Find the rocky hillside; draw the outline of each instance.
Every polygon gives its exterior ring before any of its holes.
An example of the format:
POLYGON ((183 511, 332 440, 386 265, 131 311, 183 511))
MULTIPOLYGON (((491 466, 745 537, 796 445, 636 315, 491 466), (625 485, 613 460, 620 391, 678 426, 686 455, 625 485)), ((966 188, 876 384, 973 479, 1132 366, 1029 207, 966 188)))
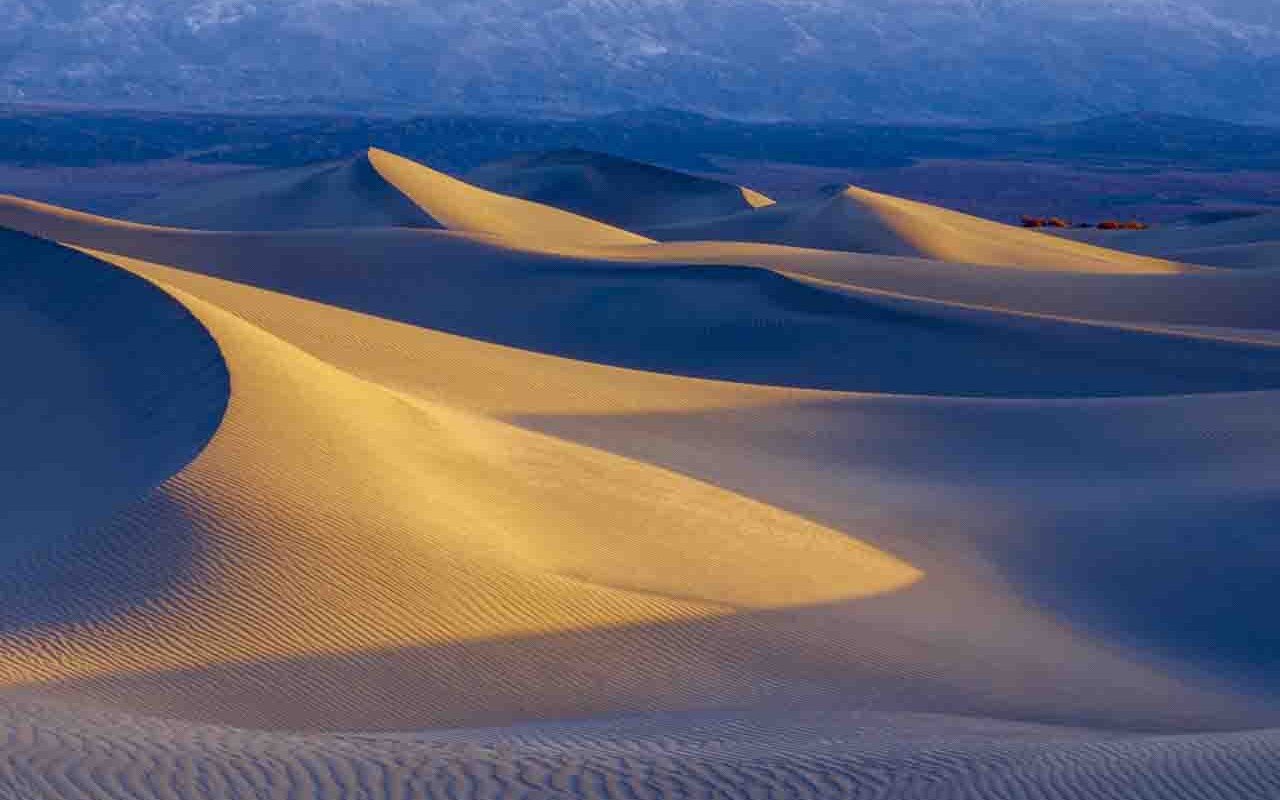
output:
POLYGON ((746 118, 855 118, 868 121, 972 121, 1010 123, 1080 118, 1115 112, 1174 112, 1242 121, 1280 121, 1280 96, 1267 89, 1280 83, 1280 5, 1269 0, 648 0, 0 0, 0 99, 189 108, 580 113, 659 105, 746 118))

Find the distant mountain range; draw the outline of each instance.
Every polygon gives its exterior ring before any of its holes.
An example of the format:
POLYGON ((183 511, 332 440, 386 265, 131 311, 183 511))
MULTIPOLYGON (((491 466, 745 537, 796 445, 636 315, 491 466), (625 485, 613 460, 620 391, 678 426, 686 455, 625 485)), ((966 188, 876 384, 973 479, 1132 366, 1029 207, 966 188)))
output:
MULTIPOLYGON (((214 114, 56 109, 0 104, 0 191, 114 215, 177 184, 255 168, 329 168, 377 145, 494 189, 556 204, 564 188, 588 186, 599 195, 621 180, 632 189, 641 183, 654 201, 671 188, 612 156, 672 167, 758 189, 777 199, 808 197, 822 185, 850 183, 1010 222, 1026 214, 1084 220, 1118 217, 1167 221, 1187 215, 1280 207, 1280 127, 1245 125, 1171 115, 1115 115, 1070 123, 1029 126, 868 125, 843 122, 803 123, 747 123, 660 108, 571 120, 543 120, 451 115, 400 118, 353 115, 214 114), (511 166, 519 166, 517 182, 504 177, 511 166)), ((643 229, 666 221, 650 217, 648 206, 628 204, 607 213, 607 221, 643 229)), ((597 214, 609 204, 600 200, 591 212, 597 214)))
POLYGON ((406 153, 448 171, 463 172, 497 159, 552 150, 583 149, 694 170, 716 171, 719 159, 850 168, 904 167, 924 159, 1045 162, 1110 169, 1178 168, 1183 170, 1280 169, 1280 127, 1246 125, 1173 115, 1140 114, 1114 115, 1069 123, 1029 126, 872 125, 841 122, 749 123, 666 109, 650 109, 571 120, 547 120, 451 115, 400 118, 350 115, 250 115, 56 109, 0 104, 0 164, 39 167, 132 163, 169 159, 193 162, 288 167, 350 157, 372 145, 406 153))
POLYGON ((1133 112, 1183 113, 1236 121, 1280 122, 1280 3, 1268 0, 191 0, 0 0, 0 100, 221 110, 335 110, 424 113, 591 114, 658 105, 746 119, 822 119, 1019 124, 1133 112))

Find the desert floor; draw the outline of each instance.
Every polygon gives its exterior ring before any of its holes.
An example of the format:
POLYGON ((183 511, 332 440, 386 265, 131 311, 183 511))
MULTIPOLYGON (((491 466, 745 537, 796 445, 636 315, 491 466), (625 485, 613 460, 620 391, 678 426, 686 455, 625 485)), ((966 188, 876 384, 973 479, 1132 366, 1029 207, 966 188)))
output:
POLYGON ((571 162, 513 161, 480 176, 501 195, 375 148, 355 159, 307 168, 231 175, 115 220, 13 197, 0 197, 0 411, 0 799, 235 798, 1279 798, 1280 784, 1280 218, 1269 215, 1147 235, 1046 235, 848 186, 777 204, 750 189, 579 154, 571 162))

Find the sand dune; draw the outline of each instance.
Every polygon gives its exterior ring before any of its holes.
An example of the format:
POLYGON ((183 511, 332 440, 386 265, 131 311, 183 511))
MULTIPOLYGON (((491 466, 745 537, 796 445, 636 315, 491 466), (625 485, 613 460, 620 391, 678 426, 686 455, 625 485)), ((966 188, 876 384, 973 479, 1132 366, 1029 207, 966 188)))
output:
POLYGON ((366 153, 346 160, 289 169, 270 169, 211 180, 174 190, 130 208, 129 217, 135 221, 160 225, 217 230, 274 230, 395 226, 440 227, 374 170, 366 153))
POLYGON ((1045 270, 1120 273, 1167 273, 1183 271, 1183 267, 1158 259, 1126 255, 1061 238, 1044 241, 1040 234, 941 208, 873 192, 851 186, 830 190, 817 199, 777 205, 712 220, 654 228, 647 233, 662 241, 690 241, 711 240, 761 242, 808 248, 898 256, 915 256, 951 262, 1045 270))
MULTIPOLYGON (((692 242, 580 249, 574 263, 607 261, 611 263, 754 266, 852 289, 1050 315, 1143 324, 1269 328, 1280 326, 1280 314, 1271 300, 1277 281, 1271 274, 1221 270, 1191 274, 1112 275, 1064 270, 993 270, 973 265, 746 243, 692 242)), ((50 239, 123 254, 323 299, 325 282, 344 278, 345 270, 394 268, 403 281, 411 264, 482 261, 490 267, 545 262, 548 255, 489 237, 424 231, 316 231, 233 235, 154 227, 118 221, 9 196, 0 196, 0 224, 50 239), (286 284, 288 274, 314 260, 311 280, 286 284), (262 248, 254 266, 242 265, 237 253, 243 247, 262 248), (433 240, 427 257, 416 251, 424 237, 433 240)), ((412 299, 372 278, 358 288, 360 293, 389 295, 408 305, 412 299)), ((431 273, 419 270, 418 277, 428 281, 431 273)))
MULTIPOLYGON (((1280 343, 1269 270, 1187 272, 1018 230, 1015 237, 943 211, 849 192, 864 222, 942 260, 727 242, 656 243, 580 216, 473 188, 392 155, 371 150, 369 167, 442 227, 210 232, 120 222, 11 198, 0 199, 0 223, 70 247, 5 232, 5 340, 30 343, 11 369, 26 375, 7 425, 6 508, 19 511, 1 539, 0 662, 0 797, 528 796, 1036 797, 1270 797, 1279 785, 1273 525, 1280 468, 1280 343)), ((299 214, 323 222, 328 200, 299 214)))
MULTIPOLYGON (((386 227, 442 228, 503 238, 528 246, 553 249, 558 245, 584 246, 646 243, 646 238, 576 214, 479 188, 398 156, 375 148, 350 159, 291 169, 274 170, 238 175, 175 192, 135 207, 129 216, 135 221, 165 227, 181 227, 220 231, 268 231, 386 227)), ((747 207, 742 190, 727 186, 747 207)))
MULTIPOLYGON (((722 614, 734 609, 826 602, 889 591, 919 578, 912 567, 820 526, 670 473, 508 427, 357 379, 188 294, 176 295, 211 331, 230 367, 233 389, 226 418, 213 441, 190 467, 89 537, 108 537, 120 546, 159 530, 182 538, 188 557, 171 565, 182 576, 156 576, 155 565, 138 558, 141 576, 117 558, 94 581, 126 591, 146 579, 166 585, 164 592, 127 603, 140 608, 99 619, 93 609, 44 633, 58 648, 31 647, 30 632, 0 644, 8 683, 100 677, 109 688, 112 675, 315 656, 571 630, 722 614)), ((28 575, 18 575, 25 592, 52 591, 28 575)), ((161 693, 151 690, 135 702, 152 703, 161 693)), ((288 721, 299 709, 281 708, 279 720, 288 721)), ((146 708, 181 715, 186 709, 146 708)))
POLYGON ((1280 214, 1273 212, 1208 224, 1159 226, 1145 231, 1120 231, 1074 230, 1064 235, 1072 239, 1132 253, 1152 255, 1188 263, 1228 268, 1265 269, 1280 267, 1280 214))
POLYGON ((774 204, 773 200, 749 188, 732 185, 601 153, 578 149, 525 155, 486 165, 467 173, 466 181, 490 190, 553 206, 630 230, 634 230, 722 216, 774 204))
POLYGON ((562 247, 579 248, 597 246, 641 244, 649 241, 642 236, 568 212, 478 188, 396 155, 374 148, 368 151, 368 158, 378 173, 442 226, 451 230, 501 237, 525 247, 554 250, 562 247))
POLYGON ((1267 269, 1280 268, 1280 238, 1274 241, 1214 246, 1182 250, 1170 251, 1168 256, 1183 262, 1224 268, 1247 269, 1267 269))
MULTIPOLYGON (((1277 383, 1276 356, 1270 349, 1180 334, 1164 341, 1159 333, 1007 313, 999 308, 977 308, 866 293, 850 281, 851 297, 762 270, 732 264, 793 265, 788 251, 686 246, 599 248, 568 257, 512 248, 506 241, 424 231, 292 232, 273 235, 141 230, 75 214, 15 212, 0 206, 0 221, 73 244, 136 257, 499 344, 622 366, 706 378, 835 390, 1006 397, 1101 396, 1267 388, 1277 383), (503 285, 499 302, 476 304, 470 297, 503 285), (1136 358, 1162 367, 1136 371, 1130 367, 1136 358), (913 359, 928 356, 930 367, 920 370, 913 359), (867 341, 893 343, 868 350, 867 341), (854 358, 863 369, 847 369, 854 358)), ((793 263, 800 275, 827 276, 800 256, 793 263)), ((1177 317, 1167 322, 1195 325, 1220 324, 1219 318, 1177 317)), ((859 264, 836 255, 835 266, 857 271, 859 264)), ((1189 285, 1187 296, 1202 301, 1213 297, 1189 285)), ((1265 303, 1262 312, 1274 318, 1273 305, 1265 303)))
POLYGON ((923 255, 852 194, 851 187, 831 188, 812 199, 776 204, 756 210, 723 215, 715 219, 689 220, 654 228, 651 235, 662 241, 684 241, 695 240, 761 242, 819 249, 902 256, 919 256, 923 255))
MULTIPOLYGON (((348 312, 264 293, 213 279, 134 264, 155 277, 175 281, 247 319, 273 325, 292 343, 333 363, 354 365, 368 377, 398 384, 414 394, 523 420, 524 424, 635 454, 643 461, 667 463, 683 474, 702 475, 718 485, 733 486, 792 508, 803 502, 806 516, 827 519, 844 531, 865 528, 895 552, 911 553, 912 563, 927 564, 928 581, 902 601, 910 611, 880 610, 895 620, 889 628, 860 626, 857 615, 870 612, 856 607, 836 613, 827 609, 808 622, 793 617, 787 624, 792 630, 818 624, 823 617, 847 630, 838 637, 821 622, 821 641, 856 652, 867 646, 909 674, 931 673, 956 655, 937 650, 936 633, 931 647, 923 653, 896 640, 918 625, 933 627, 960 595, 970 607, 986 609, 983 615, 1000 621, 1002 645, 988 639, 986 647, 998 647, 998 657, 1023 683, 1038 685, 1036 660, 1017 652, 1028 634, 1044 640, 1044 620, 1026 619, 1010 607, 1008 597, 974 588, 995 577, 965 566, 961 588, 953 584, 958 568, 955 554, 934 563, 927 541, 935 527, 924 520, 909 525, 903 522, 918 513, 888 502, 884 484, 867 485, 867 475, 913 463, 933 447, 934 431, 955 428, 979 434, 998 421, 1027 441, 1026 450, 989 459, 981 457, 982 443, 974 440, 969 456, 956 459, 957 472, 945 479, 957 486, 957 495, 937 502, 955 510, 973 504, 973 490, 980 475, 987 474, 994 488, 1007 479, 1006 464, 1017 463, 1031 475, 1039 447, 1059 453, 1066 445, 1033 432, 1043 430, 1085 431, 1095 428, 1102 420, 1119 419, 1106 429, 1109 446, 1097 452, 1079 453, 1071 464, 1058 464, 1042 481, 1051 487, 1076 470, 1095 475, 1099 465, 1124 454, 1136 477, 1142 438, 1123 431, 1142 431, 1142 420, 1202 415, 1208 420, 1258 420, 1262 429, 1229 431, 1224 422, 1185 431, 1187 453, 1176 461, 1200 463, 1207 470, 1221 469, 1203 448, 1205 444, 1230 438, 1267 439, 1269 429, 1246 402, 1208 404, 1192 397, 1183 408, 1163 402, 1113 407, 1012 408, 923 401, 871 402, 867 399, 706 383, 621 371, 496 347, 373 318, 350 319, 348 312), (706 472, 708 460, 743 465, 738 473, 706 472), (530 389, 515 395, 502 389, 507 374, 530 389), (885 510, 869 519, 866 505, 848 501, 862 495, 885 510), (819 449, 814 441, 842 442, 853 431, 856 437, 845 446, 819 449), (436 353, 431 371, 413 369, 436 353), (810 496, 815 486, 827 487, 815 494, 828 502, 815 504, 810 496), (853 452, 862 452, 869 461, 850 460, 853 452), (346 330, 348 335, 335 340, 332 330, 346 330), (888 453, 897 453, 889 463, 877 462, 888 453)), ((759 623, 743 621, 726 626, 700 626, 664 645, 681 659, 720 663, 724 636, 736 641, 739 652, 755 636, 746 632, 759 623), (691 640, 700 644, 693 654, 684 649, 691 640)), ((645 629, 618 633, 612 645, 587 637, 555 640, 552 652, 583 652, 583 660, 599 665, 602 651, 623 653, 653 649, 663 637, 660 631, 645 629)), ((1093 683, 1104 672, 1116 680, 1134 667, 1106 659, 1083 644, 1062 642, 1050 650, 1075 649, 1080 662, 1091 666, 1078 680, 1093 683)), ((526 640, 479 648, 491 654, 483 662, 542 663, 544 644, 526 640)), ((431 654, 401 654, 370 662, 352 658, 352 662, 398 675, 418 658, 474 660, 473 650, 431 654)), ((1140 697, 1163 696, 1156 677, 1138 672, 1126 686, 1124 698, 1110 697, 1108 704, 1146 704, 1140 697)), ((1027 495, 1028 510, 1034 508, 1046 524, 1060 524, 1072 511, 1050 495, 1027 495)), ((985 687, 990 675, 971 673, 957 663, 928 681, 985 687)), ((1057 688, 1026 702, 1055 708, 1054 715, 1066 714, 1060 695, 1065 674, 1060 668, 1052 674, 1057 688)), ((1269 470, 1264 462, 1231 461, 1236 487, 1269 470)), ((879 692, 900 692, 894 680, 858 673, 852 685, 876 685, 879 692)), ((207 677, 192 674, 165 678, 184 686, 195 680, 201 697, 213 697, 207 677)), ((684 678, 713 696, 729 689, 696 674, 684 678)), ((1164 541, 1150 552, 1178 553, 1185 545, 1184 533, 1164 541)), ((993 522, 981 504, 971 510, 973 531, 980 531, 993 522)), ((548 690, 517 682, 525 708, 548 690)), ((1160 450, 1149 454, 1152 486, 1161 483, 1160 450)), ((322 668, 354 670, 342 683, 349 687, 360 685, 359 672, 348 663, 322 668)), ((303 665, 275 664, 267 674, 286 676, 303 665)), ((1149 514, 1164 513, 1169 500, 1154 498, 1149 514)), ((507 697, 490 685, 489 714, 499 705, 494 696, 507 697)), ((636 676, 649 691, 649 703, 665 695, 636 676)), ((245 673, 233 671, 218 681, 245 681, 245 673)), ((1207 525, 1222 526, 1222 517, 1201 513, 1207 525)), ((469 719, 456 709, 448 709, 449 719, 464 723, 469 719)), ((142 682, 148 697, 156 695, 155 681, 142 682)), ((456 696, 457 687, 450 682, 438 695, 456 696)), ((772 648, 761 645, 754 658, 764 660, 772 648)), ((613 666, 617 674, 634 675, 634 667, 613 666)), ((580 686, 574 692, 579 703, 589 697, 580 686)), ((407 714, 411 705, 400 701, 399 712, 407 714)), ((1225 499, 1212 494, 1206 502, 1223 503, 1225 499)), ((789 640, 787 647, 792 654, 800 644, 789 640)), ((961 440, 953 433, 949 438, 953 447, 961 440)), ((951 644, 962 652, 973 645, 951 644)), ((1075 700, 1066 705, 1082 714, 1075 700)), ((1162 585, 1158 579, 1152 585, 1157 595, 1162 585)), ((1244 519, 1233 508, 1223 512, 1244 519)), ((1084 580, 1073 592, 1090 587, 1084 580)), ((1101 491, 1096 502, 1105 507, 1101 491)), ((225 700, 213 707, 229 708, 225 700)), ((518 680, 507 676, 501 685, 518 680)))
POLYGON ((1072 230, 1061 235, 1129 252, 1146 253, 1161 253, 1278 241, 1280 237, 1280 213, 1272 212, 1206 224, 1168 225, 1159 226, 1143 231, 1107 231, 1095 229, 1072 230))
POLYGON ((736 242, 676 242, 640 248, 612 248, 608 257, 627 261, 668 260, 691 264, 745 264, 772 270, 836 290, 906 297, 1058 317, 1141 325, 1178 325, 1273 329, 1280 324, 1280 316, 1270 299, 1280 283, 1275 275, 1262 271, 1215 270, 1189 273, 1119 274, 1045 270, 993 269, 976 265, 736 242))
MULTIPOLYGON (((95 524, 190 461, 215 431, 227 400, 227 373, 215 344, 185 308, 141 279, 80 254, 14 232, 0 231, 2 277, 0 284, 0 336, 6 344, 4 393, 0 396, 0 434, 4 483, 4 535, 0 537, 0 553, 20 570, 60 571, 48 547, 72 531, 95 524)), ((8 617, 18 607, 33 606, 29 593, 18 591, 0 614, 8 617)))

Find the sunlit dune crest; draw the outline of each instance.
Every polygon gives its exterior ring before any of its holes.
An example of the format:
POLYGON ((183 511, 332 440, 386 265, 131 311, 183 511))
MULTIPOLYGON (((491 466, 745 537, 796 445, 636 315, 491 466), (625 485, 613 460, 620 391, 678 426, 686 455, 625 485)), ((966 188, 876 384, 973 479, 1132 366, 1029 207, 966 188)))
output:
POLYGON ((938 261, 1033 270, 1143 274, 1178 273, 1188 268, 1172 262, 1110 250, 1014 227, 921 203, 849 186, 835 187, 816 198, 769 205, 730 216, 654 228, 649 233, 661 241, 729 240, 758 242, 814 249, 933 259, 938 261))
POLYGON ((1184 271, 1184 267, 1162 260, 1123 255, 1116 252, 1057 239, 1046 242, 1036 238, 1037 233, 904 199, 850 187, 844 195, 866 207, 921 254, 938 260, 999 266, 1045 269, 1061 269, 1065 266, 1075 270, 1126 273, 1159 273, 1184 271))
POLYGON ((168 192, 130 208, 127 215, 130 219, 161 225, 218 230, 257 231, 395 226, 432 228, 439 225, 389 183, 374 169, 366 152, 344 160, 288 169, 252 170, 168 192))
POLYGON ((152 280, 199 297, 271 333, 347 373, 414 397, 505 419, 528 415, 626 415, 700 412, 828 401, 846 397, 843 393, 700 379, 627 369, 499 345, 464 337, 127 257, 85 249, 88 254, 115 263, 152 280), (429 361, 433 368, 424 371, 422 364, 429 361))
MULTIPOLYGON (((233 388, 226 419, 202 455, 119 522, 108 522, 113 537, 128 541, 130 530, 175 523, 173 508, 178 507, 192 562, 173 566, 187 573, 157 596, 138 599, 139 611, 77 620, 74 629, 49 626, 43 635, 58 643, 57 651, 31 646, 28 638, 10 639, 1 660, 8 683, 132 673, 519 635, 728 613, 735 609, 818 603, 891 591, 916 581, 920 573, 898 560, 802 519, 680 476, 434 404, 357 379, 188 294, 175 294, 212 332, 229 365, 233 388)), ((98 580, 122 587, 140 579, 114 563, 98 580)))
POLYGON ((550 207, 482 190, 417 163, 376 148, 368 150, 369 161, 380 174, 431 217, 448 229, 502 237, 528 247, 547 249, 569 246, 577 248, 648 243, 648 239, 633 233, 550 207))
MULTIPOLYGON (((141 224, 0 196, 0 320, 11 381, 0 388, 4 522, 0 540, 0 798, 545 796, 1024 797, 1140 796, 1154 784, 1173 797, 1267 796, 1280 783, 1273 544, 1280 433, 1280 274, 1264 269, 1201 269, 1033 232, 846 186, 807 202, 778 204, 748 189, 649 172, 647 179, 745 211, 631 232, 590 217, 480 188, 374 148, 350 161, 231 179, 204 195, 168 200, 141 224)), ((613 182, 637 168, 574 155, 545 163, 611 171, 613 182)), ((1220 230, 1206 247, 1255 247, 1220 230)))
POLYGON ((761 208, 776 204, 775 200, 755 190, 748 187, 740 187, 744 199, 752 208, 761 208))

